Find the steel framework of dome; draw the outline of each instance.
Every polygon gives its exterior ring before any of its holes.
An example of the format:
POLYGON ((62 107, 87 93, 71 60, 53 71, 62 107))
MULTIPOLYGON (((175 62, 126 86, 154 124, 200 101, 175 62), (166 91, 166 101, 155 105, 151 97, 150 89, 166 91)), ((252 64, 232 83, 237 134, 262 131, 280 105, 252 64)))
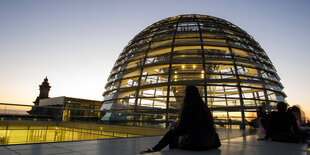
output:
POLYGON ((108 110, 103 120, 116 120, 137 121, 141 122, 146 121, 168 123, 177 119, 178 111, 182 105, 186 85, 194 85, 198 87, 204 100, 213 112, 213 116, 218 120, 222 119, 231 122, 238 121, 244 125, 249 118, 256 116, 256 109, 263 101, 269 106, 269 110, 274 108, 278 102, 285 102, 286 94, 282 91, 283 87, 272 63, 265 52, 255 40, 246 32, 232 23, 222 19, 205 15, 192 14, 171 17, 162 20, 151 25, 134 37, 124 49, 118 58, 112 70, 105 88, 103 105, 101 109, 108 110))

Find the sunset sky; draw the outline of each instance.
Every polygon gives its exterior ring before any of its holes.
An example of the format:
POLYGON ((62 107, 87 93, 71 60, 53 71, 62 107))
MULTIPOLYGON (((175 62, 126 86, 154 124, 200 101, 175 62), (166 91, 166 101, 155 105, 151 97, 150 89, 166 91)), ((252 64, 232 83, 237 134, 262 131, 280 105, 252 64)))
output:
POLYGON ((266 0, 253 1, 229 0, 210 1, 206 0, 158 0, 154 1, 136 0, 125 1, 85 0, 0 0, 0 103, 31 104, 39 93, 39 86, 47 75, 51 86, 50 97, 64 96, 98 100, 103 100, 102 94, 108 77, 114 63, 126 44, 137 34, 149 25, 165 18, 182 14, 201 14, 215 16, 231 22, 249 33, 262 47, 270 58, 278 72, 290 105, 299 104, 309 116, 310 112, 309 94, 310 78, 310 53, 309 49, 310 31, 310 1, 304 0, 287 1, 283 0, 274 1, 266 0))

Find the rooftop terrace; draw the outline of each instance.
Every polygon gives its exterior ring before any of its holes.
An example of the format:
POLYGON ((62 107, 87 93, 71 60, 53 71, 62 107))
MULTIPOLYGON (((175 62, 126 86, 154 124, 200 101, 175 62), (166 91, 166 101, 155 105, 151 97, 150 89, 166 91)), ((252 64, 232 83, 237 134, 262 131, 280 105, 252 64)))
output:
MULTIPOLYGON (((139 152, 155 145, 160 140, 162 136, 149 136, 145 137, 121 138, 110 139, 81 141, 63 142, 50 143, 30 144, 12 145, 0 146, 0 154, 11 155, 17 155, 15 154, 24 155, 33 154, 50 155, 71 154, 69 155, 107 154, 111 155, 116 154, 139 154, 139 152)), ((234 154, 232 155, 245 154, 262 154, 266 155, 278 153, 283 155, 287 154, 302 155, 307 155, 307 144, 297 144, 268 141, 257 141, 257 136, 250 130, 241 130, 233 129, 217 128, 222 144, 222 146, 218 149, 213 149, 205 151, 200 151, 170 150, 166 148, 160 152, 149 153, 154 155, 163 154, 176 154, 180 155, 185 154, 204 154, 219 155, 234 154)))

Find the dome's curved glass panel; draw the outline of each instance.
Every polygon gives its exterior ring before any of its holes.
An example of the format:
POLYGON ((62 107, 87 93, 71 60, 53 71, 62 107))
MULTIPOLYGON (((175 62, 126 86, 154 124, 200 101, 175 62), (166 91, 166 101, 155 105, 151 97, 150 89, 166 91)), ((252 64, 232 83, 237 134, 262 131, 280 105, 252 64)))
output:
POLYGON ((103 119, 137 121, 165 122, 174 121, 177 117, 178 110, 182 105, 185 87, 187 85, 194 85, 198 87, 204 100, 212 110, 214 117, 219 120, 239 121, 244 123, 252 117, 256 117, 256 109, 262 102, 266 102, 269 108, 273 108, 279 102, 284 102, 285 95, 282 91, 283 87, 272 63, 265 52, 255 40, 245 31, 233 24, 225 20, 211 16, 192 14, 176 16, 164 19, 151 25, 134 37, 124 49, 117 60, 112 70, 105 88, 103 105, 101 109, 111 109, 103 119))

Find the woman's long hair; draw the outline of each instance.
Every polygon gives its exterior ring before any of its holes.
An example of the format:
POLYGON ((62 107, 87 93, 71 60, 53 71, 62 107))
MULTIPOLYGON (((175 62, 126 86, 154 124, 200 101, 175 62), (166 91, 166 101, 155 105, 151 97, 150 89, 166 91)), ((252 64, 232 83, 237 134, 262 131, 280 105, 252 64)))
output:
POLYGON ((201 96, 200 96, 198 88, 194 86, 187 86, 186 89, 186 93, 184 99, 183 105, 181 111, 180 119, 178 125, 180 127, 190 129, 188 128, 203 127, 209 127, 213 128, 213 118, 211 114, 210 110, 207 106, 203 101, 201 96))

